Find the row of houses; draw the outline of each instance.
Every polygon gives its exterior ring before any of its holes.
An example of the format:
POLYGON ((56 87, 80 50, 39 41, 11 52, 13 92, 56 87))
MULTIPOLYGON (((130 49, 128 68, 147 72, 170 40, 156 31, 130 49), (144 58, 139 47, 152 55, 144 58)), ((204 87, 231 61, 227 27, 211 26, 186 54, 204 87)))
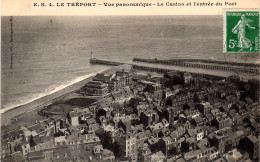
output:
POLYGON ((159 162, 174 161, 245 161, 249 159, 256 161, 259 159, 259 146, 258 140, 259 131, 258 120, 259 103, 253 99, 240 87, 241 83, 235 85, 228 80, 207 80, 194 77, 188 73, 180 74, 173 71, 161 78, 141 77, 135 74, 134 80, 131 73, 123 71, 118 71, 113 74, 99 74, 80 91, 84 95, 102 96, 94 104, 87 107, 75 108, 65 116, 55 116, 26 127, 22 127, 18 130, 8 132, 2 136, 2 161, 17 161, 21 160, 30 161, 145 161, 159 162))

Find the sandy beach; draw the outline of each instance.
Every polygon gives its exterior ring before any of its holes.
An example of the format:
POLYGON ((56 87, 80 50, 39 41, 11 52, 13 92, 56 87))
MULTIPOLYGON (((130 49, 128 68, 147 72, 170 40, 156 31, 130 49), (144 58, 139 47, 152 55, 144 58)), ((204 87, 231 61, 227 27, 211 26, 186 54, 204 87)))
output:
MULTIPOLYGON (((16 118, 26 114, 24 113, 29 113, 30 111, 37 110, 41 108, 57 101, 75 92, 80 89, 80 87, 84 86, 87 82, 91 80, 97 73, 92 73, 88 75, 88 77, 81 80, 60 90, 35 100, 29 103, 16 107, 5 110, 1 110, 1 126, 7 125, 11 123, 12 119, 12 118, 16 118)), ((109 69, 106 69, 102 71, 101 71, 98 73, 105 72, 106 72, 112 69, 113 68, 109 69)))

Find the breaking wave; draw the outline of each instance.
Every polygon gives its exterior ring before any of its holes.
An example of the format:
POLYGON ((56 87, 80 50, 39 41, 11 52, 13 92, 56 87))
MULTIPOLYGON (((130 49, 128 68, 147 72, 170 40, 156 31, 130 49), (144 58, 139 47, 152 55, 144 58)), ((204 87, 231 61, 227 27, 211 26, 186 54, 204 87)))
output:
POLYGON ((53 85, 50 85, 46 90, 45 88, 45 92, 36 94, 29 95, 24 97, 21 97, 14 102, 11 103, 13 104, 8 104, 3 106, 0 111, 0 114, 4 113, 15 108, 29 103, 39 99, 41 98, 49 95, 59 91, 72 85, 86 79, 96 75, 98 73, 100 73, 108 69, 108 68, 105 69, 95 73, 91 73, 83 76, 78 77, 72 80, 62 83, 57 83, 53 85))

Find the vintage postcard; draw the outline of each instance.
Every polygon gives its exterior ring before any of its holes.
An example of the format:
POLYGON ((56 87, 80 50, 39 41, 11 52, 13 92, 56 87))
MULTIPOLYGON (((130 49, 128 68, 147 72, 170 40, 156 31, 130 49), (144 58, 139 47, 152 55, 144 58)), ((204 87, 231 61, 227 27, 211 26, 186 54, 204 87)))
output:
POLYGON ((259 16, 260 0, 228 0, 224 1, 182 0, 169 1, 165 0, 87 0, 2 0, 1 15, 1 107, 0 111, 1 121, 1 161, 6 162, 26 161, 31 162, 81 161, 94 162, 192 162, 197 161, 228 162, 235 161, 259 162, 259 130, 260 114, 259 99, 260 89, 259 16))

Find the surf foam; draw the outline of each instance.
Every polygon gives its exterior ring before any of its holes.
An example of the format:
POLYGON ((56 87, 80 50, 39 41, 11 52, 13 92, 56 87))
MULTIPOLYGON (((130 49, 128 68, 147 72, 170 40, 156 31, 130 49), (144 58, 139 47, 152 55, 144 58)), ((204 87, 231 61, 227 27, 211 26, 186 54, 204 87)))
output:
POLYGON ((17 103, 11 105, 7 105, 1 108, 0 113, 1 114, 6 112, 15 108, 32 102, 41 98, 49 95, 59 91, 70 86, 88 78, 95 76, 98 73, 100 73, 108 69, 108 68, 105 69, 95 73, 92 73, 82 76, 76 78, 67 82, 66 82, 59 84, 59 83, 52 85, 50 85, 46 90, 45 88, 45 92, 37 94, 30 95, 23 97, 21 97, 19 98, 17 103))

